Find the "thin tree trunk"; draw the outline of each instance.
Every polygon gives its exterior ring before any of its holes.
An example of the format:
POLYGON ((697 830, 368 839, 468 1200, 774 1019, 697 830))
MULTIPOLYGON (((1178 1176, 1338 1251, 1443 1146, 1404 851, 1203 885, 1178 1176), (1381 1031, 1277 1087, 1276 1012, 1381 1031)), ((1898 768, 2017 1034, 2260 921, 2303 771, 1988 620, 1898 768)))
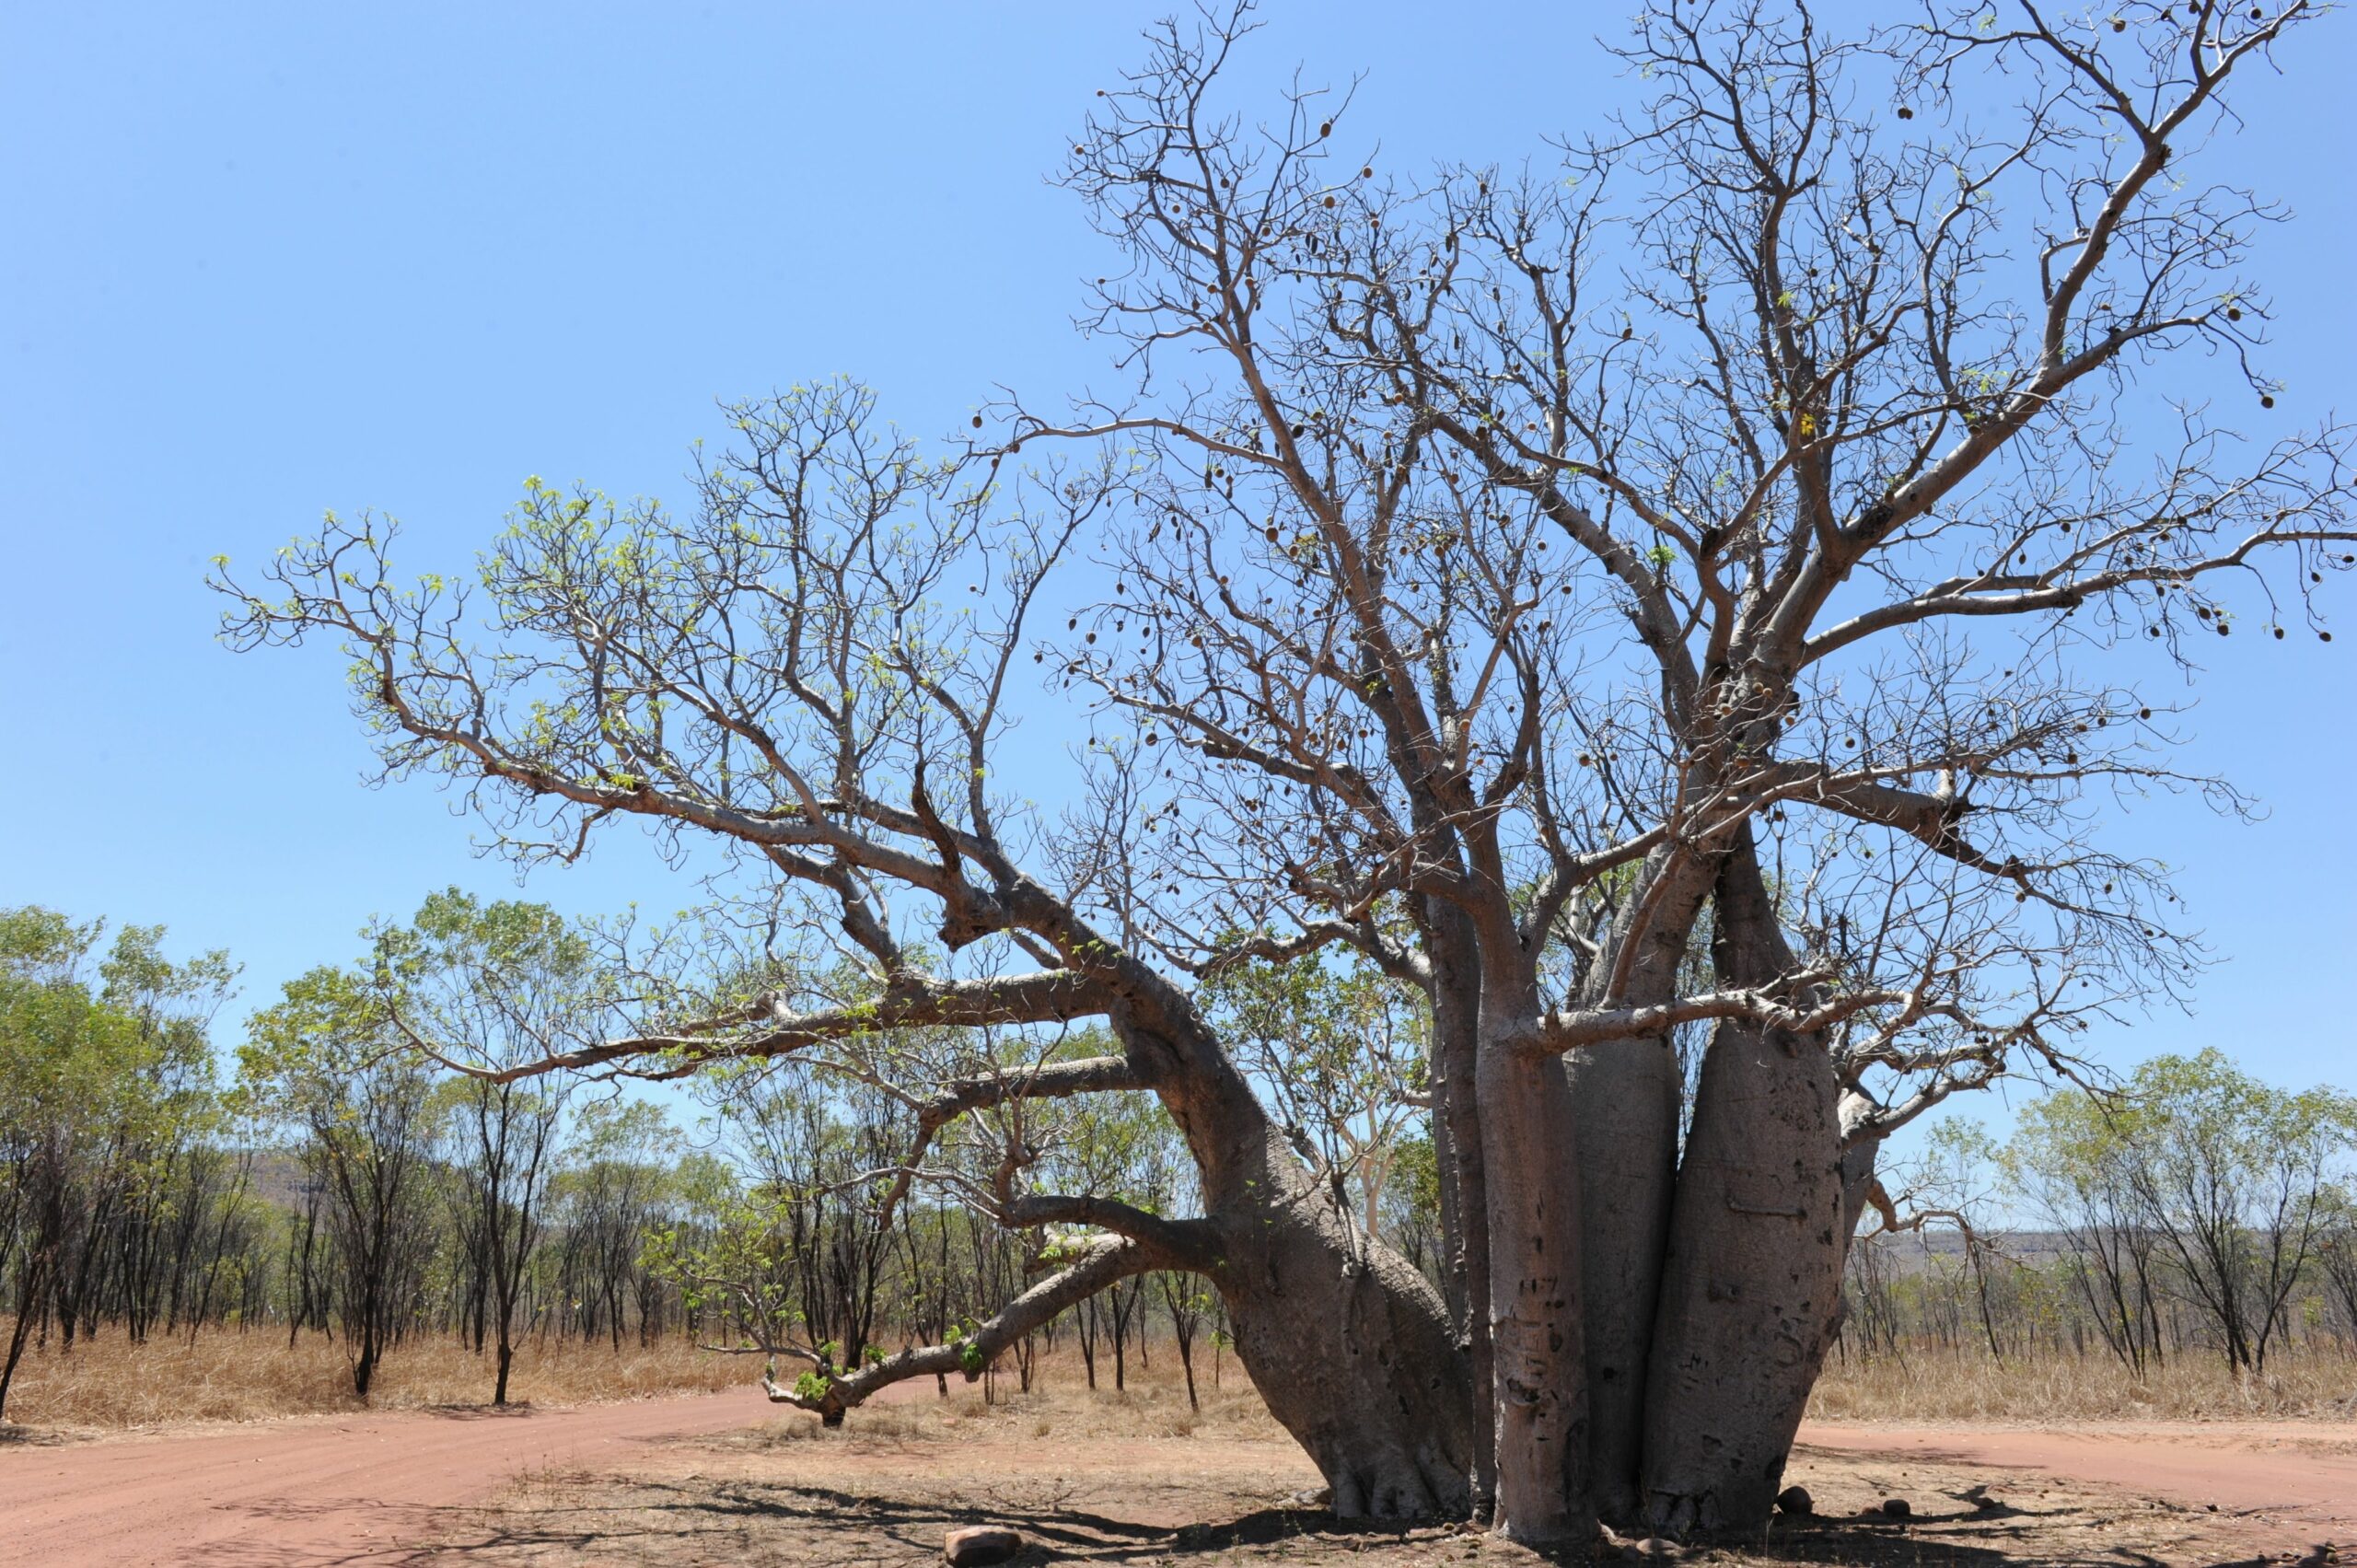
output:
POLYGON ((13 1323, 5 1363, 0 1365, 0 1418, 5 1418, 7 1398, 29 1333, 35 1321, 33 1305, 46 1283, 44 1261, 41 1255, 29 1251, 20 1283, 17 1308, 13 1323))

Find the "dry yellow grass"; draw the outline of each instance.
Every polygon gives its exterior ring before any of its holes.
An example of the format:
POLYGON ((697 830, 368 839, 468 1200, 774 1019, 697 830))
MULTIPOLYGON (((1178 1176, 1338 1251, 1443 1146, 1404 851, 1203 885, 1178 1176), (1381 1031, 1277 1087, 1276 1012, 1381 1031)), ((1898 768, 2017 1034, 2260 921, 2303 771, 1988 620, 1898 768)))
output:
MULTIPOLYGON (((2139 1381, 2107 1357, 2039 1356, 1998 1363, 1985 1354, 1919 1349, 1899 1357, 1837 1360, 1829 1365, 1808 1411, 1814 1419, 1902 1423, 2349 1418, 2357 1412, 2357 1357, 2315 1349, 2273 1358, 2264 1377, 2238 1381, 2213 1356, 2186 1355, 2139 1381)), ((8 1419, 17 1426, 95 1430, 357 1411, 342 1344, 308 1332, 292 1350, 279 1332, 212 1331, 135 1345, 112 1330, 66 1353, 29 1348, 9 1399, 8 1419)), ((981 1431, 1066 1439, 1186 1437, 1201 1431, 1242 1438, 1282 1437, 1237 1363, 1225 1357, 1221 1387, 1213 1388, 1208 1353, 1199 1359, 1200 1411, 1189 1411, 1178 1360, 1164 1344, 1145 1369, 1132 1361, 1127 1391, 1112 1389, 1109 1358, 1100 1358, 1100 1388, 1088 1390, 1079 1355, 1068 1347, 1040 1358, 1034 1393, 1020 1393, 1010 1365, 997 1376, 995 1402, 953 1376, 946 1401, 926 1384, 852 1413, 846 1434, 854 1440, 981 1431)), ((510 1399, 540 1405, 566 1405, 743 1386, 759 1376, 759 1363, 668 1340, 650 1349, 571 1342, 520 1346, 510 1399)), ((452 1339, 406 1342, 386 1359, 366 1409, 485 1404, 493 1386, 491 1363, 452 1339)), ((783 1411, 765 1441, 793 1441, 817 1430, 815 1419, 783 1411)))
MULTIPOLYGON (((291 1350, 283 1332, 215 1330, 134 1344, 111 1329, 65 1353, 29 1347, 9 1397, 7 1419, 19 1426, 64 1429, 122 1429, 186 1422, 248 1421, 281 1416, 488 1403, 493 1385, 493 1364, 454 1339, 411 1340, 388 1354, 366 1405, 354 1396, 342 1342, 307 1332, 291 1350)), ((1201 1424, 1244 1435, 1283 1436, 1233 1356, 1225 1358, 1221 1388, 1213 1388, 1208 1352, 1199 1361, 1200 1412, 1189 1410, 1179 1364, 1165 1348, 1144 1368, 1132 1359, 1125 1390, 1113 1389, 1109 1356, 1100 1358, 1101 1389, 1091 1391, 1076 1351, 1039 1356, 1035 1393, 1021 1394, 1010 1363, 994 1380, 995 1400, 985 1404, 981 1385, 950 1377, 951 1399, 935 1399, 931 1382, 853 1413, 849 1430, 859 1435, 914 1435, 981 1423, 1004 1432, 1049 1423, 1058 1435, 1188 1436, 1201 1424)), ((740 1387, 759 1378, 758 1358, 714 1354, 670 1338, 651 1348, 569 1342, 520 1345, 509 1391, 512 1401, 556 1406, 740 1387)), ((787 1442, 818 1423, 798 1412, 784 1412, 770 1437, 787 1442)))
POLYGON ((1829 1363, 1808 1409, 1811 1418, 1900 1423, 2271 1419, 2304 1418, 2347 1420, 2357 1411, 2357 1358, 2332 1349, 2305 1348, 2270 1357, 2263 1376, 2237 1379, 2215 1354, 2189 1353, 2138 1378, 2107 1355, 2015 1357, 2002 1364, 1984 1353, 1918 1349, 1900 1356, 1853 1357, 1829 1363))
MULTIPOLYGON (((28 1348, 9 1397, 7 1417, 16 1425, 55 1428, 117 1429, 184 1422, 245 1421, 288 1415, 488 1403, 493 1384, 492 1361, 450 1338, 405 1342, 386 1357, 366 1406, 354 1395, 342 1342, 307 1332, 291 1350, 283 1331, 210 1330, 134 1344, 118 1330, 108 1330, 68 1352, 28 1348)), ((619 1354, 606 1342, 519 1346, 510 1387, 510 1400, 552 1406, 734 1387, 759 1374, 744 1358, 714 1355, 672 1340, 644 1351, 627 1341, 619 1354)))

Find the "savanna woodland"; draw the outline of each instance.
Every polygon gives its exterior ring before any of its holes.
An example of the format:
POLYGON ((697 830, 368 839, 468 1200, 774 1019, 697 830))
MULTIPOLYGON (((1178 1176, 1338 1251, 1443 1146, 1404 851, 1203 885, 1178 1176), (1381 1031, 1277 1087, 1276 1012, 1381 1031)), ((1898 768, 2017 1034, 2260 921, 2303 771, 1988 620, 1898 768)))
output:
MULTIPOLYGON (((1836 34, 1797 5, 1655 1, 1616 37, 1628 93, 1577 137, 1460 166, 1393 168, 1355 139, 1346 87, 1243 101, 1223 74, 1253 40, 1247 12, 1182 17, 1098 95, 1059 173, 1107 257, 1080 309, 1110 379, 1083 396, 1002 390, 938 441, 901 434, 858 383, 808 383, 737 406, 679 506, 534 482, 478 559, 418 576, 389 517, 339 516, 254 572, 219 565, 233 645, 335 648, 386 776, 439 780, 518 864, 568 861, 634 826, 674 856, 685 917, 585 925, 446 898, 291 991, 256 1027, 252 1113, 308 1160, 341 1274, 295 1316, 335 1310, 364 1366, 436 1299, 496 1359, 552 1305, 599 1335, 695 1313, 700 1331, 772 1358, 772 1397, 835 1421, 890 1383, 1020 1365, 1039 1334, 1133 1312, 1215 1330, 1351 1516, 1472 1516, 1541 1545, 1614 1525, 1684 1536, 1760 1524, 1827 1358, 1938 1331, 1932 1278, 2000 1356, 2060 1342, 2096 1355, 2260 1362, 2351 1323, 2345 1102, 2272 1098, 2214 1055, 2155 1066, 2132 1115, 2088 1056, 2102 1028, 2186 999, 2206 956, 2127 804, 2159 790, 2247 808, 2187 745, 2183 691, 2209 637, 2318 638, 2354 556, 2350 430, 2277 408, 2262 262, 2286 193, 2214 184, 2202 156, 2321 17, 2313 4, 1932 5, 1836 34), (1886 1141, 1937 1106, 2022 1074, 2055 1087, 2004 1156, 2068 1250, 1859 1283, 1862 1231, 1909 1231, 1962 1205, 1883 1167, 1886 1141), (610 1099, 635 1078, 735 1098, 742 1144, 792 1164, 598 1254, 601 1218, 657 1198, 583 1198, 564 1098, 610 1099), (447 1214, 445 1261, 388 1257, 432 1234, 389 1207, 412 1178, 447 1214), (1022 724, 1074 739, 1068 768, 1043 768, 1022 724), (546 1275, 557 1242, 609 1305, 546 1275)), ((30 916, 10 994, 119 1014, 91 1041, 166 1086, 206 970, 81 976, 74 935, 30 916)), ((98 1264, 47 1234, 36 1177, 19 1280, 92 1276, 154 1323, 145 1217, 110 1219, 98 1264)), ((86 1311, 45 1284, 21 1296, 17 1333, 86 1311)))

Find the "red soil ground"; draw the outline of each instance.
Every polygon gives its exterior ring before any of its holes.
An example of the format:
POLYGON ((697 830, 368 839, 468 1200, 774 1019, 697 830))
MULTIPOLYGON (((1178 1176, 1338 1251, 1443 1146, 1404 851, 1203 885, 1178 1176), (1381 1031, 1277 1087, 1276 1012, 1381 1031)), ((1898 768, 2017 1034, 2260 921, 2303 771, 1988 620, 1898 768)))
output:
POLYGON ((2024 1480, 2046 1474, 2110 1487, 2127 1493, 2236 1515, 2257 1527, 2252 1535, 2291 1551, 2327 1542, 2357 1547, 2357 1423, 2312 1422, 2220 1423, 2124 1423, 2070 1428, 1975 1426, 1914 1428, 1869 1423, 1810 1423, 1800 1434, 1803 1446, 1839 1453, 1918 1458, 1986 1470, 1991 1492, 2002 1495, 2024 1480))
POLYGON ((633 1451, 667 1439, 751 1425, 773 1418, 776 1410, 755 1389, 563 1410, 409 1411, 377 1416, 298 1418, 227 1429, 44 1446, 34 1444, 0 1446, 0 1562, 40 1562, 47 1568, 129 1568, 148 1564, 292 1565, 396 1563, 464 1518, 465 1508, 529 1472, 562 1468, 626 1468, 633 1451))
MULTIPOLYGON (((125 1568, 152 1563, 264 1565, 393 1563, 465 1527, 471 1507, 520 1479, 557 1471, 624 1472, 668 1440, 758 1425, 777 1411, 749 1390, 566 1410, 422 1411, 354 1418, 321 1417, 77 1443, 0 1442, 0 1562, 40 1562, 46 1568, 125 1568)), ((1999 1497, 2027 1496, 2049 1475, 2201 1509, 2214 1504, 2239 1539, 2305 1551, 2323 1542, 2357 1543, 2357 1429, 2343 1423, 2158 1423, 2076 1430, 1814 1425, 1802 1433, 1804 1446, 1822 1454, 1874 1458, 1902 1472, 1907 1460, 1979 1469, 1999 1497)))

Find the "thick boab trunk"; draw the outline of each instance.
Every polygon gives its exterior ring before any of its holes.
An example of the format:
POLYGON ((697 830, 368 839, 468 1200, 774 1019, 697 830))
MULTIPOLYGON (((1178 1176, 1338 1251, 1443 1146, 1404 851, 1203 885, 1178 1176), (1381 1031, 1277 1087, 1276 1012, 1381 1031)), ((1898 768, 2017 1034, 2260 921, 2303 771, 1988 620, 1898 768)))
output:
POLYGON ((1585 1494, 1588 1417, 1581 1318, 1578 1169, 1571 1145, 1572 1120, 1559 1063, 1485 1042, 1478 1072, 1490 1220, 1490 1323, 1493 1360, 1494 1443, 1497 1483, 1492 1523, 1499 1533, 1527 1545, 1550 1546, 1585 1540, 1593 1534, 1593 1517, 1585 1494))
MULTIPOLYGON (((1666 1034, 1582 1048, 1562 1059, 1578 1167, 1580 1271, 1589 1447, 1585 1489, 1598 1515, 1618 1527, 1638 1523, 1649 1373, 1662 1275, 1675 1197, 1684 1086, 1675 1049, 1666 1034)), ((1621 929, 1618 939, 1632 944, 1624 1000, 1637 1004, 1666 1002, 1678 993, 1695 922, 1714 889, 1715 872, 1709 861, 1665 849, 1647 859, 1622 925, 1635 927, 1639 907, 1646 911, 1642 930, 1621 929)))
POLYGON ((1396 1519, 1464 1516, 1469 1507, 1473 1442, 1468 1364, 1438 1295, 1422 1274, 1389 1248, 1351 1232, 1338 1211, 1305 1185, 1292 1201, 1257 1214, 1213 1216, 1218 1231, 1231 1239, 1213 1279, 1228 1310, 1235 1347, 1270 1411, 1301 1445, 1330 1485, 1333 1511, 1341 1516, 1396 1519))
POLYGON ((1655 1037, 1585 1049, 1564 1058, 1578 1164, 1580 1272, 1589 1424, 1588 1492, 1598 1514, 1618 1526, 1636 1516, 1646 1395, 1646 1372, 1674 1191, 1681 1086, 1675 1055, 1665 1038, 1655 1037))
POLYGON ((1354 1225, 1329 1191, 1313 1182, 1233 1063, 1188 1006, 1175 998, 1159 1007, 1143 1004, 1115 1017, 1132 1060, 1171 1113, 1195 1156, 1215 1254, 1203 1267, 1227 1307, 1237 1350, 1271 1412, 1297 1439, 1331 1484, 1334 1511, 1345 1516, 1393 1518, 1463 1516, 1469 1507, 1474 1453, 1469 1363, 1439 1293, 1406 1260, 1354 1225))
POLYGON ((821 1364, 816 1388, 764 1380, 772 1400, 818 1412, 828 1426, 886 1386, 913 1376, 977 1376, 1002 1353, 1097 1293, 1144 1272, 1175 1269, 1205 1276, 1224 1299, 1238 1355, 1268 1408, 1325 1474, 1338 1516, 1395 1519, 1464 1516, 1471 1503, 1474 1401, 1467 1356, 1439 1292, 1404 1258, 1364 1231, 1329 1187, 1312 1179, 1233 1063, 1185 1001, 1147 977, 1113 1019, 1125 1046, 1122 1083, 1152 1088, 1179 1128, 1196 1162, 1203 1199, 1202 1217, 1172 1221, 1085 1197, 1039 1199, 1116 1233, 1082 1243, 1057 1273, 1040 1281, 956 1343, 910 1348, 847 1372, 821 1364))
POLYGON ((1492 1362, 1489 1320, 1490 1282, 1487 1192, 1483 1171, 1477 1079, 1480 1035, 1478 954, 1469 920, 1459 912, 1441 906, 1427 915, 1427 939, 1434 958, 1431 1125, 1443 1237, 1442 1288, 1453 1331, 1467 1354, 1470 1388, 1471 1515, 1487 1523, 1495 1490, 1492 1362))
POLYGON ((1829 1342, 1840 1293, 1843 1217, 1832 1067, 1820 1044, 1740 1024, 1724 1024, 1708 1049, 1678 1188, 1650 1380, 1643 1485, 1646 1519, 1657 1530, 1678 1535, 1757 1527, 1771 1512, 1792 1442, 1829 1342))
MULTIPOLYGON (((1643 1483, 1645 1517, 1655 1529, 1678 1536, 1759 1527, 1770 1516, 1794 1434, 1837 1322, 1846 1232, 1837 1081, 1823 1040, 1731 1020, 1719 1026, 1706 1052, 1678 1181, 1650 1374, 1643 1483)), ((1747 840, 1722 871, 1715 958, 1723 977, 1736 984, 1759 984, 1787 971, 1790 964, 1747 840)))

